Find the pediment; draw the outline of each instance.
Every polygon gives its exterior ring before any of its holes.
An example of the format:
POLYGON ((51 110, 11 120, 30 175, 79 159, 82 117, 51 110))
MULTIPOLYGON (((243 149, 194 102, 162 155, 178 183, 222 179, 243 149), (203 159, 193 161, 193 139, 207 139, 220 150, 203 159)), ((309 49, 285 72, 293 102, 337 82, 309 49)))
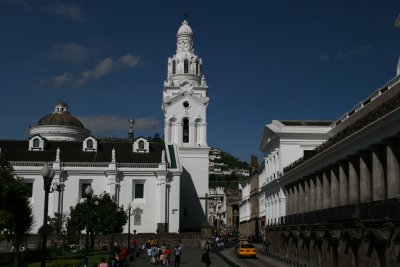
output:
POLYGON ((189 91, 181 91, 179 95, 172 97, 165 98, 164 104, 165 103, 170 105, 180 101, 183 99, 193 100, 194 101, 200 104, 206 105, 208 102, 208 97, 204 98, 200 98, 194 95, 194 91, 193 90, 189 91))

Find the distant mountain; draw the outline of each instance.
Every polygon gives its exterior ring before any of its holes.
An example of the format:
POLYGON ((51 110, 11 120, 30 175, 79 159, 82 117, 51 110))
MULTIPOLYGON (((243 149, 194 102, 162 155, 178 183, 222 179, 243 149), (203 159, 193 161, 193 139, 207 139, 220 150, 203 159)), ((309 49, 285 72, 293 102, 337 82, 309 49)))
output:
POLYGON ((248 163, 240 160, 236 157, 217 148, 211 148, 209 154, 209 188, 223 187, 228 188, 237 189, 239 181, 249 176, 250 171, 250 167, 248 163))

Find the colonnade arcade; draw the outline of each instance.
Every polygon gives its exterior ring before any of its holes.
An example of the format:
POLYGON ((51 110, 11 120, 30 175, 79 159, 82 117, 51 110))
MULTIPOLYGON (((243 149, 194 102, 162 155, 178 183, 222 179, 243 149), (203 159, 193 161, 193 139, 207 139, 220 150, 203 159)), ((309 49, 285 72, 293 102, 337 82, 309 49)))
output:
POLYGON ((286 214, 290 215, 337 207, 352 204, 357 204, 400 197, 400 175, 399 158, 400 138, 389 138, 384 143, 372 145, 368 148, 339 161, 335 164, 326 167, 285 186, 285 194, 287 198, 286 207, 286 214))

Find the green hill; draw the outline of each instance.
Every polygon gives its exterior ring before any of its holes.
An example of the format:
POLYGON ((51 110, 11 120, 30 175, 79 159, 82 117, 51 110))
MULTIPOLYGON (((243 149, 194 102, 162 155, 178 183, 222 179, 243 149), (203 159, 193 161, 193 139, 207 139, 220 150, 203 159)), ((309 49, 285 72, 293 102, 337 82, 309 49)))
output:
POLYGON ((209 188, 222 187, 232 189, 238 189, 238 184, 241 180, 247 178, 250 168, 249 164, 228 153, 216 148, 211 148, 209 156, 210 160, 209 188))

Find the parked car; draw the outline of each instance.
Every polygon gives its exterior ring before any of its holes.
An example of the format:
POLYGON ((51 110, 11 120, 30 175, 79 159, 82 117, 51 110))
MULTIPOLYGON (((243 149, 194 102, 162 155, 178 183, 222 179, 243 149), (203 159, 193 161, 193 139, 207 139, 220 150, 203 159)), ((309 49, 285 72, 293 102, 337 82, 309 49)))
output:
POLYGON ((256 258, 256 249, 253 244, 252 244, 245 241, 240 243, 239 244, 236 248, 236 255, 239 257, 251 257, 256 258))

